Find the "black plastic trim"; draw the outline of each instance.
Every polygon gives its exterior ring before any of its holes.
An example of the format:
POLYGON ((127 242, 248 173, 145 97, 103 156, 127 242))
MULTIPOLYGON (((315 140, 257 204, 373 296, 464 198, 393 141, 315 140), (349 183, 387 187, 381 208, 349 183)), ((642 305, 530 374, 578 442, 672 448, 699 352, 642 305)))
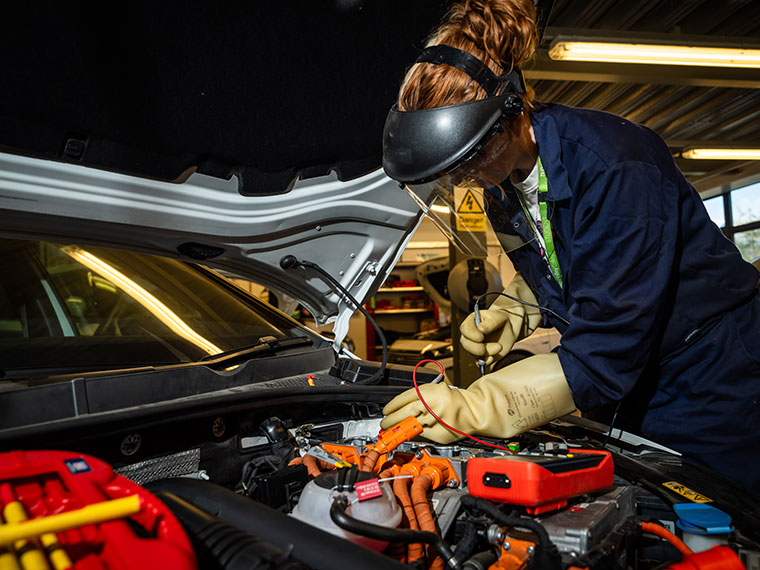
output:
POLYGON ((212 368, 213 363, 194 363, 161 368, 144 368, 106 376, 102 374, 65 380, 47 380, 38 382, 20 381, 5 381, 3 396, 4 413, 0 417, 0 430, 62 420, 80 418, 88 415, 157 406, 169 403, 180 403, 184 400, 222 393, 226 390, 237 389, 260 390, 270 388, 266 383, 301 374, 307 371, 320 371, 329 369, 335 361, 335 352, 330 348, 315 350, 309 347, 291 349, 276 356, 257 358, 243 363, 234 371, 217 371, 212 368))
POLYGON ((148 489, 154 492, 166 492, 171 493, 187 501, 211 515, 227 522, 234 526, 287 552, 316 570, 345 570, 351 568, 374 570, 409 569, 406 565, 303 522, 255 501, 251 500, 210 482, 187 479, 167 479, 147 484, 148 489))

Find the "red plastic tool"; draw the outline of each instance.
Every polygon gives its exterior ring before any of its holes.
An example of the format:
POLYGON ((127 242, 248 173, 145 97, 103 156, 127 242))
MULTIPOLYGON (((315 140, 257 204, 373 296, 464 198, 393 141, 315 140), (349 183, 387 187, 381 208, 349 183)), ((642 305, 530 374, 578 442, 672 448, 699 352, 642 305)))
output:
POLYGON ((13 499, 20 502, 30 519, 78 509, 90 504, 132 495, 140 496, 143 508, 139 513, 130 517, 131 521, 117 520, 83 526, 58 533, 58 540, 77 570, 169 568, 179 570, 196 570, 197 566, 192 546, 180 523, 163 503, 139 485, 115 473, 108 464, 91 456, 59 451, 0 452, 0 485, 6 498, 12 494, 13 499))

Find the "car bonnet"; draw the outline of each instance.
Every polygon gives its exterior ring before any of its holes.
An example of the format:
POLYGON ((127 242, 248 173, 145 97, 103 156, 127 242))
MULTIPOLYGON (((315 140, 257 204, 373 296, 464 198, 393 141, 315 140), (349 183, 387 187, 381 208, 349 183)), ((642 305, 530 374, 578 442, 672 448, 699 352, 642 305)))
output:
POLYGON ((360 302, 366 301, 386 278, 420 221, 420 212, 409 196, 379 170, 346 183, 332 175, 300 182, 287 194, 264 196, 241 196, 236 183, 196 173, 180 185, 56 162, 0 153, 0 235, 116 247, 174 257, 233 273, 297 299, 316 317, 318 326, 335 320, 335 343, 340 343, 348 329, 348 320, 356 308, 317 272, 304 268, 282 269, 279 261, 288 254, 317 264, 337 280, 360 302))
POLYGON ((299 300, 316 316, 319 324, 336 319, 336 343, 348 328, 348 315, 338 315, 345 306, 323 279, 305 269, 282 271, 278 261, 287 254, 317 263, 363 301, 383 279, 420 218, 408 197, 380 173, 383 125, 409 63, 414 60, 448 5, 439 0, 369 2, 353 0, 307 3, 286 0, 272 3, 210 4, 178 9, 174 3, 123 5, 118 14, 92 6, 17 4, 5 14, 9 32, 0 38, 5 80, 0 95, 0 151, 9 153, 0 160, 0 225, 6 234, 80 241, 180 257, 241 274, 299 300))

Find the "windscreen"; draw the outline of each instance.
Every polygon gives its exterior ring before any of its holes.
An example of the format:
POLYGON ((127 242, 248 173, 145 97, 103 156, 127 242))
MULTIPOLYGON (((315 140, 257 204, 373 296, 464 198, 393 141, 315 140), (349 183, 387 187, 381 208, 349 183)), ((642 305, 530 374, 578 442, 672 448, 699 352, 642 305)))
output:
POLYGON ((175 364, 196 361, 204 357, 255 344, 263 337, 283 338, 293 326, 292 321, 252 299, 243 296, 196 268, 174 259, 95 247, 34 241, 0 240, 0 256, 3 266, 0 272, 0 368, 7 375, 30 369, 48 369, 54 373, 175 364))

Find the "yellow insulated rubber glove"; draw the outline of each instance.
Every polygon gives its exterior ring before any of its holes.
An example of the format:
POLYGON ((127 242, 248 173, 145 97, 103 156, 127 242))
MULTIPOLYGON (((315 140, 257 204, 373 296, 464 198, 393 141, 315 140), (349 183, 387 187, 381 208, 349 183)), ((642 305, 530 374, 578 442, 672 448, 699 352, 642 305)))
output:
MULTIPOLYGON (((552 353, 532 356, 493 373, 483 376, 466 389, 451 388, 443 384, 426 384, 419 387, 428 406, 445 422, 467 434, 506 438, 511 437, 573 411, 576 407, 557 355, 552 353)), ((385 416, 381 423, 383 430, 391 427, 407 417, 413 416, 423 425, 423 437, 441 443, 450 443, 463 437, 441 425, 425 408, 413 388, 395 397, 382 409, 385 416)))
MULTIPOLYGON (((503 296, 499 296, 488 309, 480 310, 481 323, 476 326, 474 313, 469 315, 460 326, 460 343, 464 349, 475 356, 484 358, 485 364, 489 365, 508 354, 515 342, 529 336, 538 326, 543 321, 539 309, 527 306, 503 296)), ((517 273, 508 286, 504 289, 504 293, 536 305, 537 303, 535 296, 520 273, 517 273)))

